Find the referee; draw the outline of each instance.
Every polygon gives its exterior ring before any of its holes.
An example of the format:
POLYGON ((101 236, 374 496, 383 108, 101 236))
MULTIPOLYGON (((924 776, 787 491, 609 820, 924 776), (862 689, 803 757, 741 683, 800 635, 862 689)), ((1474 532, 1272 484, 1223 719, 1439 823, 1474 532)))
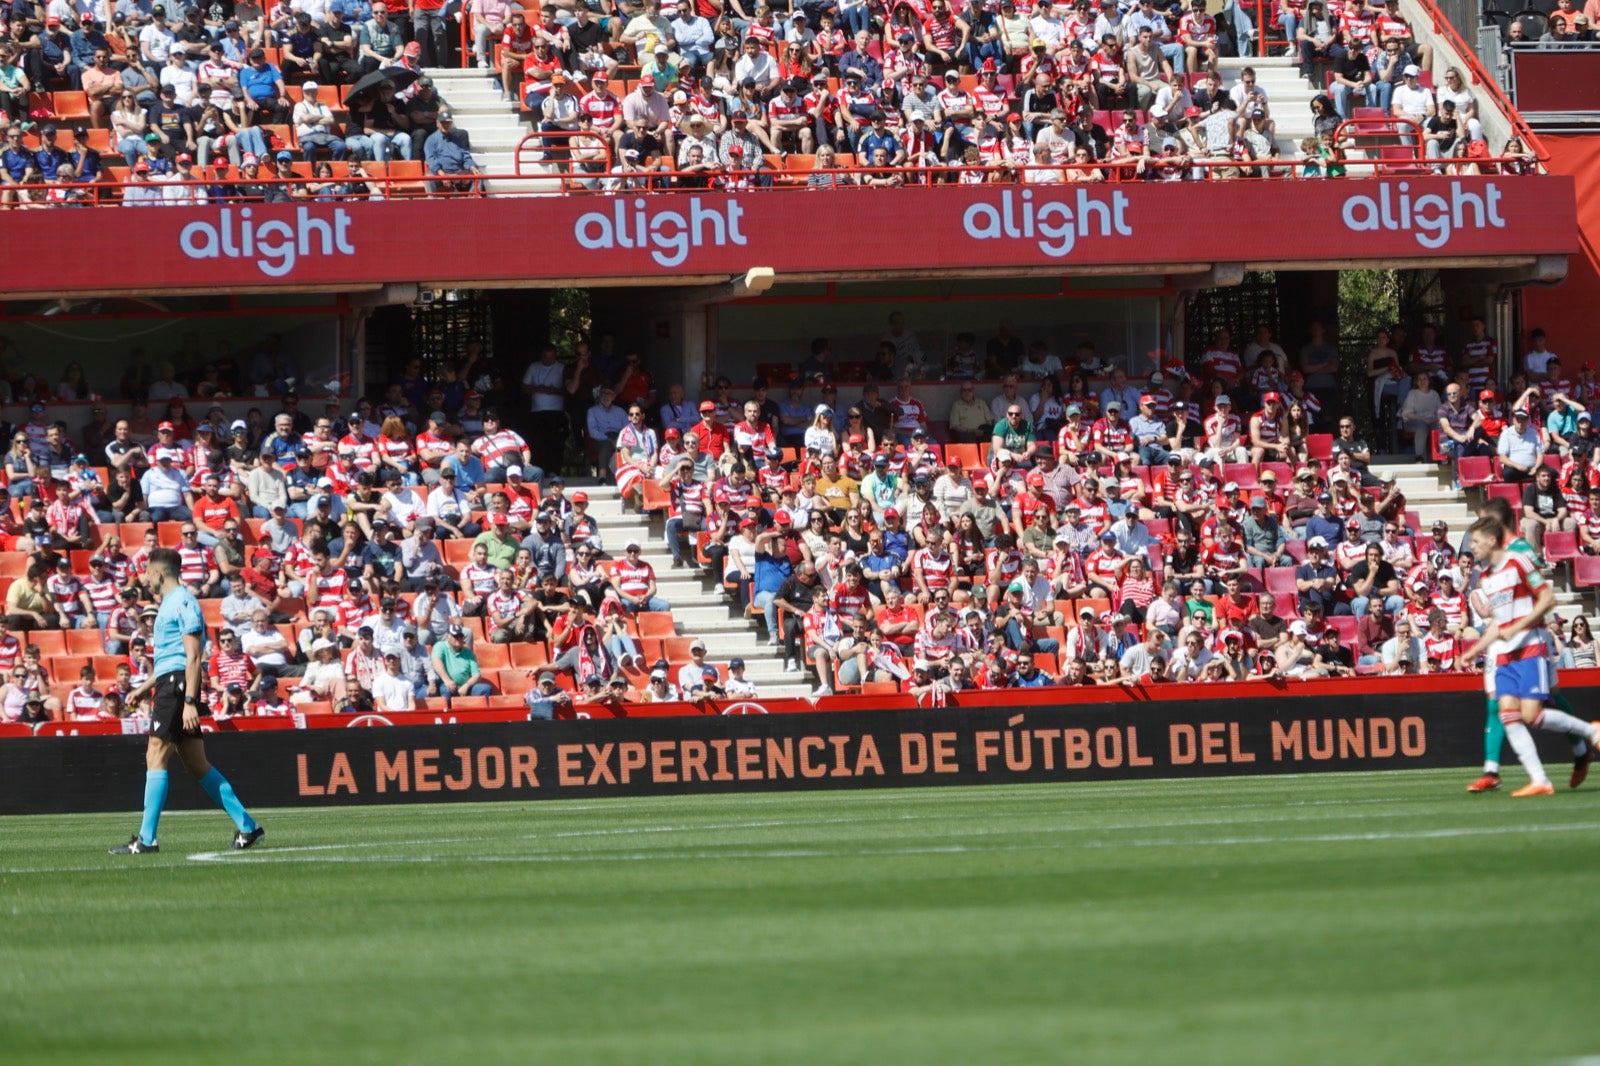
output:
POLYGON ((208 763, 199 729, 199 712, 204 621, 198 601, 180 581, 181 555, 170 547, 151 550, 143 583, 160 603, 153 630, 154 659, 151 677, 127 696, 130 703, 153 689, 151 725, 146 758, 147 771, 142 826, 126 845, 109 849, 112 854, 138 854, 159 852, 157 832, 169 785, 167 766, 175 750, 189 773, 238 826, 231 846, 243 850, 263 838, 264 831, 244 808, 226 778, 208 763))

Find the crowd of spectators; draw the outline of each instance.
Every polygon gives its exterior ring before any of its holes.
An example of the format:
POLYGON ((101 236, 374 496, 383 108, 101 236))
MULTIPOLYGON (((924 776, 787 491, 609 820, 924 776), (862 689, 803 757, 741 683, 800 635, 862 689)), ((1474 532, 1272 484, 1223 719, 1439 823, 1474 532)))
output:
POLYGON ((103 201, 74 186, 106 180, 105 163, 128 167, 130 207, 223 199, 276 201, 382 196, 349 161, 421 160, 426 173, 464 182, 480 173, 465 132, 456 128, 431 79, 423 74, 430 37, 411 38, 412 12, 424 17, 428 0, 393 9, 365 0, 278 4, 266 13, 251 0, 210 6, 132 2, 97 4, 53 0, 49 5, 12 4, 7 36, 0 40, 0 101, 11 127, 0 165, 5 201, 65 207, 103 201), (60 127, 50 106, 29 103, 30 92, 81 91, 87 116, 60 127), (303 178, 292 163, 331 162, 317 187, 275 184, 272 179, 303 178), (108 130, 109 154, 96 150, 92 130, 108 130), (23 143, 36 126, 37 140, 23 143))
MULTIPOLYGON (((1374 449, 1356 432, 1360 411, 1307 391, 1307 376, 1333 385, 1339 359, 1319 327, 1292 363, 1264 327, 1239 354, 1223 330, 1196 360, 1167 362, 1133 379, 1083 345, 1069 361, 1001 332, 980 353, 975 336, 961 334, 942 365, 932 365, 900 319, 882 339, 874 366, 893 395, 869 381, 849 403, 840 396, 827 340, 819 338, 777 401, 762 378, 741 398, 723 378, 698 406, 669 401, 654 421, 648 395, 632 403, 613 446, 624 497, 666 510, 665 538, 676 567, 707 566, 763 629, 789 670, 815 670, 818 696, 844 686, 890 681, 902 689, 1348 675, 1360 672, 1452 672, 1477 631, 1467 596, 1475 582, 1473 559, 1443 521, 1421 531, 1394 474, 1373 472, 1374 449), (930 413, 915 384, 936 378, 959 382, 959 397, 942 420, 930 413), (978 396, 981 376, 1001 376, 998 395, 978 396), (1022 378, 1040 382, 1037 392, 1021 396, 1022 378)), ((1496 444, 1535 471, 1547 450, 1565 461, 1534 476, 1522 528, 1538 551, 1543 528, 1560 528, 1573 497, 1590 498, 1589 423, 1575 399, 1588 385, 1567 383, 1537 336, 1524 362, 1544 385, 1525 388, 1505 405, 1514 425, 1554 417, 1532 458, 1496 444)), ((1398 332, 1381 336, 1369 361, 1376 410, 1392 419, 1417 414, 1425 395, 1454 394, 1479 373, 1488 394, 1499 356, 1479 321, 1457 357, 1439 347, 1431 328, 1414 345, 1398 332), (1391 368, 1406 388, 1387 388, 1391 368)), ((1486 412, 1502 405, 1497 389, 1480 401, 1486 412)))
MULTIPOLYGON (((685 662, 645 656, 641 623, 671 610, 639 540, 608 541, 583 489, 566 489, 570 442, 591 474, 614 475, 629 505, 660 511, 673 568, 704 568, 759 625, 790 671, 815 670, 818 694, 878 683, 926 695, 983 687, 1451 672, 1475 634, 1473 561, 1443 521, 1420 530, 1394 475, 1373 472, 1374 453, 1337 389, 1338 354, 1319 325, 1291 359, 1263 325, 1240 351, 1223 329, 1191 360, 1161 358, 1136 376, 1083 343, 1066 360, 1003 329, 982 340, 965 332, 936 360, 897 311, 869 363, 843 366, 819 337, 774 396, 765 378, 737 394, 727 377, 710 377, 698 403, 677 383, 660 393, 639 355, 602 334, 565 363, 546 347, 523 373, 526 418, 486 406, 480 350, 431 381, 413 359, 379 397, 303 410, 295 394, 232 421, 215 405, 197 423, 167 365, 135 376, 143 396, 168 396, 161 421, 141 398, 116 420, 77 366, 52 390, 31 378, 9 383, 17 399, 33 399, 0 463, 12 508, 0 516, 0 551, 14 561, 0 636, 0 667, 25 688, 0 694, 6 716, 139 713, 116 700, 147 673, 150 606, 137 581, 149 549, 174 542, 215 627, 207 693, 218 713, 276 713, 296 705, 407 710, 432 697, 512 695, 543 717, 564 701, 753 694, 742 664, 714 665, 695 641, 685 662), (115 687, 103 662, 70 695, 29 643, 55 630, 94 631, 103 654, 120 657, 115 687), (478 658, 497 645, 539 646, 543 665, 508 671, 478 658), (958 398, 936 419, 917 384, 948 380, 958 398), (88 400, 89 422, 71 425, 51 410, 54 399, 88 400), (1326 402, 1307 386, 1328 381, 1326 402)), ((1576 531, 1584 550, 1600 551, 1600 477, 1591 466, 1593 369, 1569 379, 1537 333, 1502 389, 1495 342, 1478 321, 1458 353, 1440 347, 1433 332, 1382 335, 1368 359, 1374 410, 1403 422, 1434 395, 1442 450, 1463 459, 1498 455, 1504 480, 1523 484, 1521 528, 1538 553, 1548 531, 1576 531)), ((243 375, 278 383, 294 366, 270 344, 243 375)), ((1585 624, 1568 637, 1553 627, 1559 657, 1593 661, 1585 624)), ((200 377, 226 394, 241 368, 213 362, 200 377)), ((1515 526, 1514 504, 1494 497, 1482 505, 1515 526)))
POLYGON ((1215 63, 1253 33, 1248 13, 1231 3, 1218 18, 1203 0, 1074 0, 1071 4, 928 0, 796 4, 786 11, 734 3, 713 18, 677 0, 625 0, 603 13, 551 4, 532 14, 506 0, 471 0, 457 13, 356 0, 257 6, 109 4, 104 26, 91 5, 55 0, 46 8, 14 8, 10 34, 0 42, 0 100, 21 139, 32 124, 28 91, 72 88, 86 93, 89 119, 67 139, 46 116, 37 146, 11 143, 0 157, 0 183, 50 187, 5 190, 6 200, 56 206, 99 202, 74 184, 98 181, 104 172, 87 130, 106 127, 134 183, 125 204, 382 196, 360 166, 348 174, 341 161, 425 160, 430 190, 482 191, 482 170, 423 67, 448 58, 449 19, 470 15, 477 64, 549 134, 544 154, 572 174, 575 187, 616 191, 667 185, 740 189, 773 183, 773 161, 792 153, 814 158, 806 184, 891 186, 923 180, 1042 183, 1344 175, 1346 148, 1335 131, 1361 105, 1415 120, 1426 156, 1471 173, 1502 153, 1520 170, 1534 163, 1518 143, 1492 153, 1460 69, 1448 68, 1432 88, 1424 80, 1434 58, 1389 0, 1279 0, 1271 19, 1309 78, 1330 70, 1332 82, 1311 102, 1313 135, 1284 154, 1269 96, 1248 66, 1225 87, 1215 63), (391 80, 352 93, 346 112, 337 87, 387 73, 391 80), (312 188, 293 164, 326 157, 312 188))
MULTIPOLYGON (((1202 0, 1166 3, 1077 0, 1069 4, 899 3, 892 5, 796 5, 785 15, 762 5, 708 19, 686 4, 645 0, 610 22, 610 43, 599 29, 580 37, 567 17, 548 6, 534 23, 515 22, 504 32, 497 76, 509 96, 521 78, 521 99, 542 131, 593 135, 551 145, 551 157, 568 160, 580 186, 612 190, 660 185, 652 171, 675 171, 675 185, 741 188, 770 182, 775 157, 814 154, 818 172, 807 179, 813 186, 900 184, 932 175, 934 181, 1102 182, 1113 176, 1171 181, 1284 173, 1339 177, 1348 143, 1336 141, 1337 126, 1362 105, 1416 120, 1427 154, 1470 172, 1491 153, 1461 71, 1450 67, 1435 88, 1426 83, 1435 56, 1398 13, 1396 2, 1287 2, 1273 5, 1273 21, 1309 79, 1331 73, 1331 85, 1311 102, 1314 135, 1284 156, 1268 94, 1248 66, 1226 87, 1215 63, 1253 33, 1247 12, 1230 3, 1219 19, 1202 0), (617 57, 638 63, 637 79, 618 76, 617 57)), ((1531 165, 1531 156, 1509 144, 1518 168, 1531 165)))

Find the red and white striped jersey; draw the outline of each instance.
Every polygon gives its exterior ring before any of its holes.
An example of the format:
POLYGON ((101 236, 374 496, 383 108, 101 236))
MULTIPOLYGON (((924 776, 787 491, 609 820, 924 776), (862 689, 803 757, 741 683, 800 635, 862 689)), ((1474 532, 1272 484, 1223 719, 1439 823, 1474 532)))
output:
POLYGON ((848 581, 839 581, 833 587, 829 596, 829 609, 841 619, 849 619, 868 609, 870 598, 866 585, 862 584, 852 588, 848 581))
POLYGON ((347 675, 353 671, 363 687, 370 688, 374 677, 383 669, 381 652, 374 650, 374 654, 368 656, 358 646, 353 648, 344 656, 343 665, 347 675))
POLYGON ((61 615, 75 616, 83 614, 83 607, 79 597, 84 588, 76 575, 55 573, 46 578, 46 590, 61 615))
POLYGON ((978 108, 984 116, 992 120, 1000 120, 1009 110, 1009 101, 1006 93, 997 86, 992 89, 980 84, 973 91, 972 96, 978 108))
POLYGON ((1122 551, 1112 548, 1099 548, 1089 553, 1084 562, 1085 576, 1100 578, 1114 586, 1120 582, 1121 563, 1124 558, 1122 551))
POLYGON ((153 463, 159 462, 163 456, 170 458, 174 466, 181 469, 187 469, 191 464, 190 450, 181 442, 175 441, 171 444, 164 444, 158 443, 151 448, 148 453, 153 463))
POLYGON ((498 588, 485 598, 485 604, 491 619, 510 618, 516 616, 526 606, 527 598, 521 590, 514 588, 505 591, 498 588))
MULTIPOLYGON (((1546 579, 1525 555, 1506 551, 1498 564, 1490 567, 1480 576, 1479 584, 1490 618, 1502 627, 1518 622, 1532 614, 1540 592, 1546 586, 1546 579)), ((1516 654, 1535 645, 1543 646, 1541 623, 1518 632, 1509 640, 1497 640, 1489 651, 1497 663, 1526 656, 1516 654)))
POLYGON ((1252 418, 1254 432, 1265 443, 1274 444, 1284 440, 1286 416, 1281 412, 1276 419, 1271 418, 1264 410, 1256 413, 1252 418))
POLYGON ((621 100, 608 91, 595 90, 584 95, 579 102, 579 109, 590 116, 594 128, 600 130, 610 130, 617 121, 621 106, 621 100))
POLYGON ((767 111, 769 118, 775 121, 801 118, 805 116, 807 111, 804 99, 798 95, 786 98, 784 93, 778 93, 767 103, 767 111))
POLYGON ((480 565, 474 562, 470 562, 460 569, 461 584, 475 595, 485 596, 496 589, 498 570, 490 565, 480 565))
POLYGON ((959 630, 953 630, 941 638, 934 638, 930 628, 919 632, 914 643, 914 657, 933 663, 939 663, 947 661, 963 649, 965 642, 959 630))
POLYGON ((22 646, 21 642, 16 636, 8 635, 0 642, 0 670, 8 671, 14 668, 20 656, 22 646))
POLYGON ((706 484, 697 480, 683 481, 680 477, 670 481, 669 488, 671 503, 671 512, 673 516, 680 516, 686 511, 698 514, 704 514, 709 510, 710 492, 706 484))
POLYGON ((753 426, 747 421, 740 421, 734 425, 733 436, 735 447, 741 449, 748 449, 760 453, 773 446, 775 439, 772 426, 764 422, 760 427, 753 426))
POLYGON ((523 452, 527 446, 525 441, 514 431, 503 429, 491 435, 486 434, 472 443, 472 450, 483 462, 486 468, 497 464, 504 465, 513 465, 520 464, 523 452))
POLYGON ((1430 347, 1419 345, 1412 349, 1412 359, 1414 364, 1432 372, 1438 372, 1447 371, 1449 366, 1449 358, 1447 349, 1440 347, 1430 347))
POLYGON ((198 545, 191 547, 185 546, 178 549, 182 562, 180 580, 186 584, 200 584, 205 582, 214 564, 212 549, 198 545))
POLYGON ((84 590, 88 592, 95 611, 100 612, 111 612, 118 604, 118 585, 113 581, 108 579, 101 581, 90 579, 83 582, 84 590))
POLYGON ((344 569, 335 567, 322 574, 314 572, 308 575, 308 579, 318 589, 318 602, 322 604, 342 599, 346 595, 349 585, 348 577, 344 569))
POLYGON ((252 659, 242 651, 230 652, 219 652, 213 656, 207 665, 207 672, 212 681, 213 686, 219 689, 225 689, 227 685, 236 683, 248 687, 257 670, 252 659))
POLYGON ((718 480, 712 493, 712 502, 726 501, 734 511, 742 511, 748 507, 755 497, 755 487, 749 480, 736 485, 731 479, 723 478, 718 480))
POLYGON ((1180 37, 1191 39, 1208 40, 1215 40, 1217 29, 1215 19, 1208 14, 1191 12, 1180 18, 1179 29, 1180 37))
POLYGON ((897 397, 889 401, 893 414, 893 424, 895 429, 908 434, 918 428, 925 428, 927 424, 927 411, 924 405, 914 397, 903 399, 897 397))
POLYGON ((1214 348, 1200 357, 1200 368, 1210 377, 1219 378, 1236 378, 1244 372, 1244 363, 1239 357, 1239 352, 1227 352, 1214 348))
POLYGON ((1020 75, 1018 79, 1018 84, 1025 85, 1033 83, 1035 73, 1043 72, 1049 76, 1053 82, 1058 74, 1058 65, 1056 59, 1048 53, 1041 55, 1031 53, 1023 57, 1020 67, 1020 75))
POLYGON ((1014 549, 1007 551, 1002 558, 1000 549, 988 549, 985 553, 985 573, 994 575, 995 582, 999 584, 1009 584, 1010 580, 1020 573, 1024 560, 1022 552, 1014 549))
POLYGON ((942 90, 937 94, 942 108, 947 118, 953 113, 977 112, 978 106, 973 95, 958 87, 954 90, 948 89, 942 90))
POLYGON ((1467 367, 1469 384, 1473 390, 1480 390, 1488 383, 1498 361, 1498 343, 1491 337, 1486 337, 1481 340, 1470 340, 1463 345, 1463 361, 1487 359, 1487 365, 1467 367))
POLYGON ((648 592, 655 575, 651 564, 642 560, 636 566, 625 558, 613 563, 611 570, 612 579, 621 591, 631 596, 643 596, 648 592))
POLYGON ((932 549, 922 548, 912 554, 913 571, 920 571, 927 586, 931 590, 951 587, 954 572, 954 560, 950 553, 942 550, 936 554, 932 549))
POLYGON ((104 696, 91 687, 87 689, 77 685, 70 691, 66 700, 66 711, 72 720, 89 720, 98 719, 104 696))
POLYGON ((1099 448, 1115 452, 1129 450, 1132 445, 1132 436, 1127 422, 1119 421, 1114 425, 1106 418, 1101 418, 1094 423, 1091 438, 1094 445, 1099 448))

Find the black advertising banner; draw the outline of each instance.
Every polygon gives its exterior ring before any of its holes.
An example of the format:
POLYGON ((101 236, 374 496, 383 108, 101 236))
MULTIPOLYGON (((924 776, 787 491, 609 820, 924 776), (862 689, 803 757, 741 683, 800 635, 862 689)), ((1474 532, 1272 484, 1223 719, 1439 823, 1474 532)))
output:
MULTIPOLYGON (((253 807, 538 799, 617 795, 1157 778, 1470 766, 1482 759, 1483 698, 1479 692, 1432 693, 1425 701, 1406 694, 1100 704, 558 721, 207 734, 208 753, 253 807)), ((144 788, 143 737, 38 737, 0 744, 0 814, 132 810, 144 788)), ((172 804, 178 808, 209 803, 175 766, 172 804)), ((1551 758, 1566 758, 1563 739, 1545 735, 1551 758)))

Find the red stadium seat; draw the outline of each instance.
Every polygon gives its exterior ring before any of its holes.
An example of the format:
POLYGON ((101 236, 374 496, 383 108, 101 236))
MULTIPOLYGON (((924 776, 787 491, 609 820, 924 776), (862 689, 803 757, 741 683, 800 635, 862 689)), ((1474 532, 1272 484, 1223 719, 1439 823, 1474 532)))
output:
POLYGON ((1359 620, 1352 615, 1339 615, 1326 619, 1327 623, 1340 634, 1341 642, 1347 645, 1352 645, 1355 641, 1359 620))
POLYGON ((1313 460, 1325 462, 1332 458, 1333 434, 1308 434, 1307 439, 1308 457, 1313 460))
POLYGON ((78 629, 64 632, 64 636, 66 653, 74 655, 87 655, 92 656, 103 655, 105 651, 100 631, 96 629, 78 629))
POLYGON ((1306 542, 1302 539, 1288 539, 1285 544, 1285 551, 1295 560, 1297 564, 1304 562, 1306 557, 1306 542))
POLYGON ((472 650, 478 661, 481 670, 487 675, 491 672, 507 667, 511 665, 509 646, 504 644, 497 644, 485 641, 475 642, 472 650))
POLYGON ((1573 571, 1573 582, 1575 586, 1588 588, 1600 585, 1600 556, 1581 554, 1572 559, 1573 571))
POLYGON ((1547 532, 1544 537, 1544 555, 1547 561, 1553 563, 1580 557, 1577 534, 1573 532, 1547 532))
POLYGON ((1520 516, 1522 505, 1522 487, 1514 484, 1498 483, 1490 483, 1485 488, 1486 497, 1503 499, 1510 504, 1514 513, 1520 516))
POLYGON ((1230 482, 1237 483, 1242 490, 1248 491, 1259 486, 1256 468, 1252 463, 1228 463, 1223 465, 1222 479, 1225 483, 1230 482))
POLYGON ((509 662, 512 667, 525 670, 548 665, 550 661, 549 648, 542 642, 518 642, 503 646, 509 649, 509 662))
POLYGON ((1264 583, 1267 591, 1275 594, 1280 593, 1297 593, 1297 588, 1294 567, 1273 567, 1265 570, 1264 575, 1264 583))
POLYGON ((66 655, 65 636, 61 630, 37 630, 24 635, 25 643, 31 644, 39 648, 46 664, 53 672, 58 668, 57 663, 53 661, 54 657, 66 655))
POLYGON ((1457 475, 1463 489, 1488 484, 1494 480, 1493 469, 1490 459, 1486 457, 1469 456, 1460 458, 1457 463, 1457 475))

